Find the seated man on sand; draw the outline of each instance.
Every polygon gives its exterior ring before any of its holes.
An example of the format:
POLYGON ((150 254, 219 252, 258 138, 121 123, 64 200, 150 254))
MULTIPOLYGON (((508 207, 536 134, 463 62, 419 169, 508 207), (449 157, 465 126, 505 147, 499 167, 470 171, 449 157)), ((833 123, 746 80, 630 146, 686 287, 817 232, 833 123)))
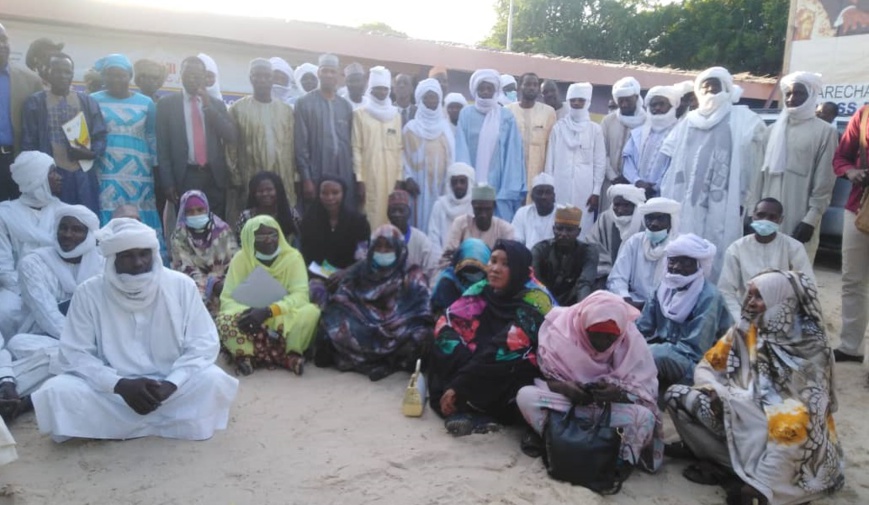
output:
POLYGON ((600 256, 597 267, 597 284, 602 287, 606 286, 607 279, 617 258, 621 245, 629 238, 640 231, 642 227, 642 220, 638 211, 639 206, 646 202, 646 195, 643 189, 630 184, 617 184, 609 187, 607 191, 607 198, 611 203, 611 207, 601 214, 590 230, 585 230, 585 242, 598 246, 600 256))
POLYGON ((72 300, 60 344, 57 367, 64 373, 48 380, 32 397, 40 432, 50 434, 57 443, 72 437, 102 439, 126 439, 150 436, 180 439, 201 440, 210 438, 216 429, 225 429, 238 382, 214 364, 219 352, 217 330, 203 303, 195 283, 184 274, 166 269, 159 260, 159 245, 155 230, 137 221, 121 218, 110 221, 98 234, 99 247, 106 260, 104 273, 79 286, 72 300))
POLYGON ((555 196, 554 179, 552 175, 544 172, 537 175, 533 180, 530 199, 531 197, 532 203, 521 207, 514 216, 512 223, 514 230, 515 240, 522 243, 531 251, 539 242, 553 238, 553 226, 555 218, 555 196))
POLYGON ((533 270, 536 278, 543 283, 561 306, 570 306, 582 300, 592 292, 596 276, 599 254, 596 246, 585 243, 578 239, 581 232, 582 211, 576 207, 561 207, 556 210, 553 229, 554 238, 539 242, 532 248, 533 270))
POLYGON ((514 228, 509 222, 494 216, 496 199, 496 194, 494 188, 482 184, 472 189, 472 202, 473 215, 461 215, 454 220, 444 250, 444 257, 448 261, 452 254, 466 238, 477 238, 483 240, 491 250, 499 239, 510 240, 514 239, 514 228))
POLYGON ((757 203, 753 213, 751 226, 754 230, 754 234, 743 237, 731 244, 725 251, 723 269, 717 285, 735 322, 740 320, 743 302, 747 291, 748 281, 767 269, 801 272, 814 281, 813 269, 805 249, 804 244, 786 234, 778 233, 783 217, 783 205, 775 198, 765 198, 757 203))
POLYGON ((703 355, 729 328, 733 323, 722 297, 713 283, 707 281, 716 252, 715 246, 708 241, 693 234, 685 234, 678 237, 666 246, 666 272, 656 292, 645 306, 641 316, 637 321, 637 327, 648 343, 658 371, 658 381, 662 392, 674 384, 690 384, 695 365, 699 362, 703 355))

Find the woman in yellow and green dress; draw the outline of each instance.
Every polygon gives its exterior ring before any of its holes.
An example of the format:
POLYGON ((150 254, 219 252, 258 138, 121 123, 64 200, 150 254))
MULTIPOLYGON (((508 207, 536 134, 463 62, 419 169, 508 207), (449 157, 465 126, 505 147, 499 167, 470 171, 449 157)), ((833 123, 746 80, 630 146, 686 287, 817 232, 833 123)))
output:
POLYGON ((309 301, 307 268, 301 254, 288 244, 277 221, 269 215, 257 215, 246 222, 241 234, 241 249, 231 261, 221 296, 221 309, 216 321, 222 345, 233 356, 239 375, 250 375, 257 366, 273 367, 278 366, 286 368, 298 375, 302 374, 304 363, 303 355, 311 343, 319 321, 320 309, 309 301), (287 293, 284 297, 265 308, 252 308, 235 300, 233 293, 257 267, 262 268, 283 286, 287 293))

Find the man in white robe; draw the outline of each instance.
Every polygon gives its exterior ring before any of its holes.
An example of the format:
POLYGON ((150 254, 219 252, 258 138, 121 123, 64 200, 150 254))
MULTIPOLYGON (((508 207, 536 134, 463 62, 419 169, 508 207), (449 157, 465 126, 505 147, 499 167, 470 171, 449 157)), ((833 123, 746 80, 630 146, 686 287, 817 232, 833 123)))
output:
MULTIPOLYGON (((612 184, 624 182, 623 171, 623 154, 625 146, 632 130, 643 126, 646 121, 646 113, 641 95, 641 85, 634 77, 624 77, 612 85, 612 97, 618 108, 606 116, 601 122, 601 126, 605 142, 608 164, 606 168, 606 178, 604 184, 604 191, 612 184)), ((609 202, 603 202, 603 208, 607 208, 609 202)))
POLYGON ((600 196, 606 173, 606 148, 601 127, 590 120, 589 110, 593 89, 592 84, 586 83, 572 83, 567 92, 569 114, 557 122, 550 135, 545 168, 545 172, 553 176, 555 185, 558 189, 556 196, 556 203, 583 209, 580 240, 584 240, 593 227, 594 215, 600 203, 600 196))
POLYGON ((660 180, 663 175, 662 169, 665 164, 660 159, 660 150, 664 140, 677 123, 676 111, 680 103, 681 96, 675 88, 668 86, 656 86, 649 90, 645 98, 648 105, 648 111, 645 124, 641 127, 633 129, 628 139, 623 152, 623 175, 627 181, 647 191, 647 197, 659 191, 660 180))
POLYGON ((685 122, 681 120, 660 149, 669 164, 661 184, 661 195, 682 203, 682 232, 695 234, 713 242, 717 249, 710 280, 716 283, 720 275, 724 252, 728 246, 743 235, 742 213, 754 204, 752 187, 762 163, 766 139, 766 126, 760 117, 745 106, 736 106, 742 91, 733 85, 732 75, 723 67, 713 67, 701 73, 695 80, 695 91, 699 104, 697 109, 687 113, 685 122))
POLYGON ((159 244, 154 230, 136 221, 122 218, 113 220, 98 233, 99 247, 106 259, 104 274, 90 279, 78 288, 71 303, 61 340, 58 364, 63 373, 48 380, 32 397, 40 432, 50 434, 55 441, 61 442, 71 437, 103 439, 127 439, 148 436, 196 440, 209 439, 216 429, 225 429, 238 382, 214 364, 219 352, 217 331, 194 282, 187 276, 164 268, 159 260, 159 244))
POLYGON ((837 131, 815 115, 815 105, 821 92, 822 82, 818 74, 806 72, 796 72, 783 77, 780 84, 786 107, 782 111, 776 123, 770 128, 768 145, 761 175, 760 196, 774 198, 782 202, 785 209, 782 223, 782 231, 804 244, 809 260, 813 261, 818 248, 821 219, 830 202, 835 182, 835 174, 831 168, 833 156, 838 145, 837 131))
POLYGON ((430 281, 434 279, 437 273, 441 253, 440 249, 434 246, 424 232, 410 225, 409 221, 411 216, 410 201, 410 194, 403 190, 395 190, 389 195, 387 211, 389 222, 401 231, 408 251, 407 266, 419 266, 430 281))
POLYGON ((549 174, 544 172, 537 175, 533 180, 531 193, 532 203, 524 206, 517 211, 512 222, 514 230, 514 240, 522 243, 530 250, 539 242, 554 238, 553 228, 555 221, 555 204, 556 196, 553 177, 549 174))
POLYGON ((735 321, 739 321, 748 283, 755 276, 768 269, 802 272, 814 281, 812 265, 802 244, 790 236, 779 232, 779 228, 783 220, 784 209, 778 199, 766 198, 757 203, 754 209, 751 226, 754 230, 753 234, 742 237, 728 247, 725 253, 722 272, 718 283, 718 287, 725 299, 729 312, 735 321))
POLYGON ((283 59, 279 57, 273 57, 268 59, 272 65, 273 71, 272 98, 277 101, 285 103, 293 108, 296 99, 301 94, 294 77, 294 71, 290 65, 283 59))
POLYGON ((496 215, 509 222, 520 206, 524 204, 527 191, 523 146, 515 118, 511 112, 498 104, 497 95, 501 89, 499 77, 495 70, 483 69, 473 73, 470 80, 470 91, 474 99, 474 105, 463 108, 459 115, 456 136, 456 160, 466 163, 474 167, 476 172, 475 180, 480 184, 486 184, 496 190, 496 215))
MULTIPOLYGON (((4 336, 0 333, 0 415, 6 423, 10 423, 21 414, 32 409, 32 404, 29 396, 41 386, 44 381, 51 377, 50 366, 50 360, 45 354, 35 353, 25 358, 13 360, 12 353, 6 348, 4 336)), ((2 464, 3 439, 2 434, 2 427, 0 427, 0 464, 2 464)))
POLYGON ((607 290, 621 297, 641 310, 649 298, 653 296, 662 277, 666 266, 665 252, 668 243, 679 234, 680 204, 673 200, 658 197, 650 199, 638 209, 646 228, 644 233, 637 233, 629 237, 621 246, 616 260, 607 281, 607 290))
POLYGON ((436 201, 432 209, 428 227, 428 236, 436 247, 443 248, 447 239, 451 227, 456 218, 460 216, 473 214, 473 209, 471 203, 472 193, 470 189, 475 186, 475 171, 470 165, 460 162, 455 162, 447 169, 447 178, 448 186, 445 194, 436 201))
POLYGON ((52 183, 57 187, 60 183, 60 178, 54 168, 54 162, 50 155, 35 151, 21 152, 10 167, 13 179, 19 186, 22 195, 17 199, 0 203, 0 333, 11 336, 17 333, 23 318, 18 276, 18 264, 21 259, 37 248, 49 246, 55 241, 52 235, 55 211, 65 205, 59 199, 52 195, 52 183))
POLYGON ((615 184, 608 189, 608 198, 611 202, 610 208, 603 212, 595 223, 593 229, 588 235, 587 242, 597 247, 600 254, 597 270, 598 285, 605 286, 608 277, 617 258, 620 247, 627 239, 641 230, 642 222, 640 214, 637 209, 646 201, 646 192, 642 189, 630 184, 615 184))
POLYGON ((15 359, 23 359, 35 354, 42 354, 47 358, 56 354, 60 336, 66 319, 65 312, 78 285, 92 277, 101 274, 104 269, 104 259, 96 248, 95 234, 99 228, 99 218, 86 207, 78 205, 60 207, 55 215, 55 240, 52 246, 37 249, 22 259, 19 264, 19 278, 23 307, 24 319, 18 334, 9 339, 7 347, 15 359))

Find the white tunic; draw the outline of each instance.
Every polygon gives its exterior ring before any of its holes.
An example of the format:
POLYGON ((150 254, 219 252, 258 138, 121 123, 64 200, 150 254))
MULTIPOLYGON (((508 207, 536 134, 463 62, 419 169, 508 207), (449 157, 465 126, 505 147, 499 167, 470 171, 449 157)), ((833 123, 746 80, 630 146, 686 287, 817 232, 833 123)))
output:
POLYGON ((536 206, 532 203, 521 208, 517 211, 512 222, 514 230, 514 240, 522 242, 530 251, 538 242, 554 238, 553 226, 554 226, 555 213, 554 209, 548 216, 540 216, 537 211, 536 206))
POLYGON ((441 256, 441 252, 440 247, 435 246, 424 232, 414 227, 410 227, 410 237, 407 243, 408 254, 407 263, 408 266, 417 265, 422 268, 430 282, 434 279, 437 273, 439 260, 441 256))
POLYGON ((219 349, 217 331, 194 282, 179 272, 163 270, 158 280, 160 288, 153 303, 145 309, 137 311, 126 310, 114 299, 102 275, 93 278, 79 286, 72 300, 60 344, 59 364, 64 373, 49 380, 32 397, 40 431, 60 440, 70 437, 121 439, 149 436, 197 440, 210 438, 216 429, 225 429, 238 382, 214 365, 219 349), (136 413, 113 391, 119 379, 144 377, 172 382, 178 389, 155 411, 143 416, 136 413))
POLYGON ((623 298, 630 298, 636 302, 645 302, 654 294, 663 275, 666 264, 666 258, 663 251, 670 239, 665 240, 654 249, 660 252, 660 258, 654 261, 647 258, 644 249, 644 242, 648 241, 644 233, 637 233, 628 238, 620 247, 617 258, 608 277, 607 290, 623 298))
POLYGON ((734 320, 740 321, 741 307, 746 293, 749 280, 766 269, 773 269, 801 271, 814 280, 814 273, 803 244, 789 236, 778 233, 770 243, 764 244, 758 242, 754 234, 743 237, 729 246, 725 252, 722 272, 718 283, 718 287, 734 320))

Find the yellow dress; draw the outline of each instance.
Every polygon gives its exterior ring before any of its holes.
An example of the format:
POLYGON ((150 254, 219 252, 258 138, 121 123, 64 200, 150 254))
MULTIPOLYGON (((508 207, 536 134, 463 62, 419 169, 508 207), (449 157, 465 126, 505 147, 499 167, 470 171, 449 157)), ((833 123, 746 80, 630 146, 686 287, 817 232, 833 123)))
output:
POLYGON ((388 223, 387 212, 387 200, 389 193, 393 191, 396 182, 404 179, 402 165, 402 128, 401 117, 398 113, 389 121, 383 122, 377 119, 363 108, 353 112, 352 142, 354 171, 357 182, 363 182, 365 186, 364 211, 372 229, 388 223))

